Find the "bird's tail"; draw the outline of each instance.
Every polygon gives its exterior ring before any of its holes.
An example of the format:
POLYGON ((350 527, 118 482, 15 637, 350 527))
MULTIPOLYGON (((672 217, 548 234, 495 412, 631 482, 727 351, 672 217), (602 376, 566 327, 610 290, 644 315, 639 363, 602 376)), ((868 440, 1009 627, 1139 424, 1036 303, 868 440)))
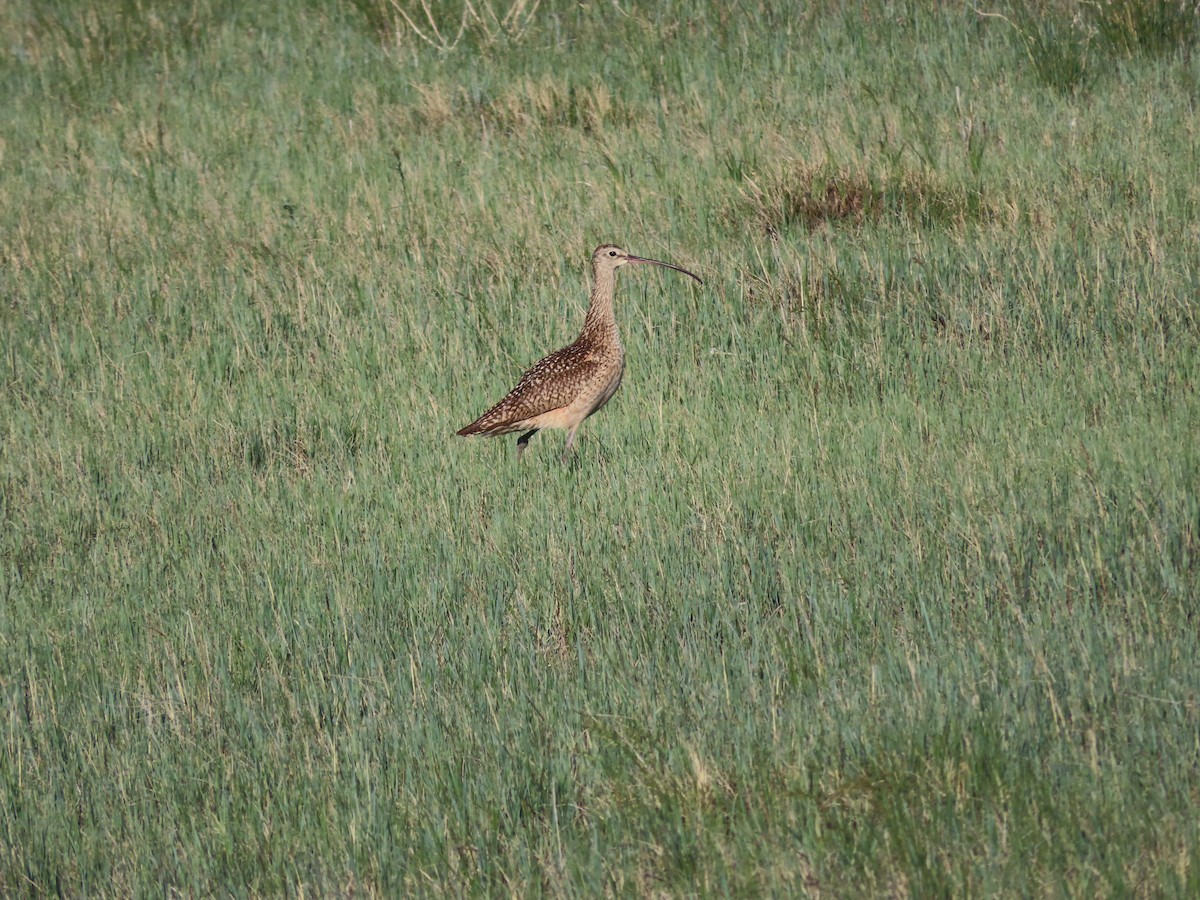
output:
POLYGON ((515 430, 503 415, 497 413, 497 409, 493 408, 487 411, 476 420, 456 432, 457 436, 490 435, 497 435, 509 433, 515 430))

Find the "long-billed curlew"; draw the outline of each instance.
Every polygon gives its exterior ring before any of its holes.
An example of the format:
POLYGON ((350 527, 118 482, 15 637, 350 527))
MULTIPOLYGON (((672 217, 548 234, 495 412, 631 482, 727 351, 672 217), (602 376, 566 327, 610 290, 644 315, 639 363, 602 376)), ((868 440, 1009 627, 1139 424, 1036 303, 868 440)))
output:
POLYGON ((525 372, 515 387, 498 403, 472 423, 456 433, 461 436, 481 435, 492 436, 523 432, 516 443, 518 460, 535 432, 548 428, 566 429, 568 435, 561 459, 566 462, 577 430, 583 420, 603 407, 619 389, 624 371, 624 351, 613 309, 616 269, 627 264, 652 264, 681 272, 704 284, 693 272, 668 263, 632 255, 610 243, 595 249, 592 258, 593 288, 582 331, 574 342, 542 359, 525 372))

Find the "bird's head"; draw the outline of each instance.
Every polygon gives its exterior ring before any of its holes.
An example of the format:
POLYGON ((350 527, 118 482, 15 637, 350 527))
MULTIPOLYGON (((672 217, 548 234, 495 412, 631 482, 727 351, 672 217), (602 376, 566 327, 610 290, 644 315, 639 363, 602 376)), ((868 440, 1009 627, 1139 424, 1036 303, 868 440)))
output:
POLYGON ((702 284, 703 280, 693 273, 678 266, 657 260, 635 256, 612 244, 603 244, 594 251, 592 260, 594 273, 599 277, 603 274, 614 272, 617 268, 629 264, 650 264, 675 270, 685 274, 702 284))

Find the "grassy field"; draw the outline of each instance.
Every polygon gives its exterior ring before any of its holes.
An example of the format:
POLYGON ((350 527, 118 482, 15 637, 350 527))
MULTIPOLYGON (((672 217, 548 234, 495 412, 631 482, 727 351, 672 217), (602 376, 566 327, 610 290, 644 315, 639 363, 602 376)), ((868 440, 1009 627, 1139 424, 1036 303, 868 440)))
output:
POLYGON ((412 3, 79 3, 12 0, 0 19, 0 894, 417 894, 945 896, 1200 896, 1200 145, 1195 21, 1167 2, 982 6, 926 3, 495 3, 459 28, 461 5, 412 3), (617 307, 629 358, 623 391, 581 430, 573 462, 560 466, 561 434, 539 434, 518 466, 513 441, 454 438, 536 358, 574 338, 587 300, 589 251, 606 241, 696 270, 707 285, 648 267, 621 271, 617 307))

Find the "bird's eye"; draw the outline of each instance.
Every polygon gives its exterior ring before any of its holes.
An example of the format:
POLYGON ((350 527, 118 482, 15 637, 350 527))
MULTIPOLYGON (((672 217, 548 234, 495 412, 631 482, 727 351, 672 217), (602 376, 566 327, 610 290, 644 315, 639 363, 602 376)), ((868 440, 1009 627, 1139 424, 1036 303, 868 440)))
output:
POLYGON ((616 257, 617 254, 615 250, 610 250, 609 252, 609 256, 612 257, 616 257))

